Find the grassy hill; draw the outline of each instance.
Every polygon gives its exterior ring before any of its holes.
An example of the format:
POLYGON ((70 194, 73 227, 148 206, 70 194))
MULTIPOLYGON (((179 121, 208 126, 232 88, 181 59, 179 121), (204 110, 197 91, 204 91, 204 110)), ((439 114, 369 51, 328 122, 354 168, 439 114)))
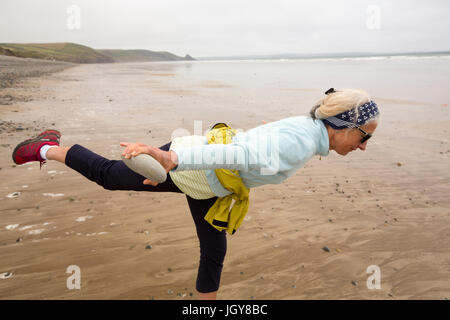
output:
POLYGON ((130 50, 108 49, 97 49, 97 51, 104 55, 112 58, 116 62, 133 62, 156 61, 174 61, 191 60, 195 60, 191 56, 187 55, 184 57, 177 56, 171 53, 163 51, 138 50, 130 50))
POLYGON ((123 62, 161 61, 196 60, 188 55, 181 57, 168 52, 160 51, 161 52, 146 50, 120 50, 112 49, 96 50, 86 46, 73 43, 57 43, 25 44, 0 43, 0 55, 11 56, 22 58, 29 58, 42 59, 54 61, 62 61, 76 63, 100 63, 123 62))
POLYGON ((0 54, 10 56, 25 58, 32 58, 50 60, 63 61, 75 63, 97 63, 114 62, 112 58, 104 55, 89 47, 73 43, 56 43, 34 44, 10 44, 0 43, 0 54))

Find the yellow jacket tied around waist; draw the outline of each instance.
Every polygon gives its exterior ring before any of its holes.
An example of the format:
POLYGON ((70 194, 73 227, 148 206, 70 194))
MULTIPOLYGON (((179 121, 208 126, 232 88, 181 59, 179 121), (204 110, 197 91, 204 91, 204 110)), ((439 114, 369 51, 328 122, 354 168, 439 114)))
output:
MULTIPOLYGON (((250 189, 245 186, 237 170, 219 169, 215 169, 215 173, 222 186, 233 193, 227 196, 218 198, 214 204, 203 218, 215 228, 220 231, 226 230, 230 235, 234 234, 241 224, 249 208, 249 193, 250 189), (230 211, 233 198, 235 201, 230 211)), ((208 144, 225 144, 232 143, 232 137, 236 134, 236 130, 223 123, 218 123, 206 134, 208 144)))

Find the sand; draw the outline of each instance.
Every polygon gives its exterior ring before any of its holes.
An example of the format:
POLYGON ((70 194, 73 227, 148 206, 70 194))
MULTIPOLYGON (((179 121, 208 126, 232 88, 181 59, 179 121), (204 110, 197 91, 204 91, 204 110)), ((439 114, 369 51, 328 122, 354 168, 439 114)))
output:
MULTIPOLYGON (((28 100, 1 106, 0 161, 0 258, 0 299, 196 299, 195 281, 199 257, 199 249, 194 226, 184 194, 106 190, 61 163, 50 161, 40 170, 37 162, 15 167, 10 154, 17 143, 48 128, 56 128, 62 132, 61 145, 68 146, 78 143, 109 159, 120 159, 120 142, 141 142, 158 147, 170 141, 172 132, 183 127, 193 134, 194 121, 203 120, 203 130, 217 122, 226 122, 237 128, 249 129, 262 123, 300 114, 289 106, 293 95, 301 101, 303 115, 322 93, 322 86, 300 87, 295 84, 276 91, 286 100, 267 99, 264 92, 247 91, 230 74, 228 80, 212 75, 187 80, 190 71, 202 62, 184 63, 107 64, 81 65, 56 73, 22 81, 20 85, 2 90, 1 95, 28 96, 28 100), (81 271, 81 290, 69 290, 66 285, 70 265, 79 266, 81 271)), ((449 108, 436 103, 401 99, 392 94, 378 92, 373 97, 383 108, 383 120, 365 152, 357 151, 344 158, 332 152, 328 157, 314 157, 306 166, 280 185, 267 185, 252 189, 250 209, 243 224, 236 234, 228 237, 228 248, 218 299, 445 299, 450 297, 450 179, 449 108), (366 282, 370 275, 366 271, 373 264, 381 270, 381 289, 368 289, 366 282), (429 120, 430 107, 434 113, 435 123, 429 120)))
MULTIPOLYGON (((24 58, 20 58, 0 55, 0 88, 10 87, 18 83, 23 78, 32 77, 36 77, 70 68, 76 64, 66 62, 42 60, 40 59, 24 58)), ((0 104, 6 104, 5 101, 0 100, 0 104)))

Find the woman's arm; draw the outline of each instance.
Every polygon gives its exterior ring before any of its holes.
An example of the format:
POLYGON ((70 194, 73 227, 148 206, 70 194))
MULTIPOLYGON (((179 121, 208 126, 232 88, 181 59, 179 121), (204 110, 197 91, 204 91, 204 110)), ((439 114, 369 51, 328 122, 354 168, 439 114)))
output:
POLYGON ((174 148, 170 151, 174 152, 172 154, 173 162, 177 164, 173 171, 194 170, 208 170, 219 169, 242 170, 247 171, 250 165, 248 158, 248 151, 246 147, 240 144, 209 144, 197 146, 174 148))
POLYGON ((292 117, 254 128, 238 136, 229 144, 213 144, 197 145, 190 147, 174 147, 168 152, 143 144, 136 143, 129 147, 129 143, 120 143, 127 148, 123 154, 136 155, 140 153, 147 153, 159 161, 166 171, 230 169, 246 172, 250 170, 260 170, 260 175, 275 175, 281 172, 285 172, 289 175, 302 166, 315 154, 321 152, 324 156, 328 150, 328 135, 326 131, 322 132, 320 125, 314 124, 312 120, 301 117, 292 117))
POLYGON ((266 125, 255 128, 238 136, 229 144, 210 144, 187 147, 173 147, 172 150, 177 156, 178 166, 171 171, 196 170, 207 170, 222 169, 237 170, 245 172, 252 170, 259 170, 261 175, 274 175, 281 171, 289 171, 306 161, 314 151, 315 147, 314 143, 310 141, 311 137, 302 130, 297 127, 286 127, 285 123, 280 121, 278 125, 274 125, 270 128, 266 125))

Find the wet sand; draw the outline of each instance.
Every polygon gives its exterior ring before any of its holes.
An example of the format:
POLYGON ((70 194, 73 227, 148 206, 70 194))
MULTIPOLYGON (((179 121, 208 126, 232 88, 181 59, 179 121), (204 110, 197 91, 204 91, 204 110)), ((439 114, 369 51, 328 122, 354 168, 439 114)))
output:
MULTIPOLYGON (((203 62, 81 65, 56 73, 22 81, 20 86, 2 89, 0 95, 27 96, 31 99, 0 106, 1 127, 0 140, 0 274, 10 272, 13 276, 0 280, 0 299, 196 299, 195 281, 199 257, 197 237, 184 194, 106 190, 62 164, 50 161, 40 170, 37 162, 20 166, 13 165, 11 153, 17 143, 50 127, 62 131, 62 146, 80 144, 109 159, 120 159, 122 141, 141 142, 158 147, 170 141, 173 130, 183 128, 194 134, 194 121, 203 121, 202 131, 218 121, 246 130, 259 125, 262 120, 270 121, 306 113, 328 87, 328 83, 306 87, 295 83, 268 92, 263 85, 253 87, 242 79, 233 81, 233 73, 222 76, 213 73, 199 76, 194 69, 203 62), (66 286, 70 264, 81 268, 81 290, 69 290, 66 286)), ((373 99, 382 107, 382 121, 366 151, 356 151, 344 158, 333 152, 327 157, 316 157, 281 185, 267 185, 251 190, 250 210, 237 234, 228 237, 228 248, 218 299, 445 299, 450 297, 450 199, 449 142, 450 112, 447 103, 398 97, 388 91, 374 90, 373 99), (366 269, 375 264, 381 269, 381 289, 368 289, 366 269)), ((255 84, 265 83, 265 79, 255 78, 255 84)))

